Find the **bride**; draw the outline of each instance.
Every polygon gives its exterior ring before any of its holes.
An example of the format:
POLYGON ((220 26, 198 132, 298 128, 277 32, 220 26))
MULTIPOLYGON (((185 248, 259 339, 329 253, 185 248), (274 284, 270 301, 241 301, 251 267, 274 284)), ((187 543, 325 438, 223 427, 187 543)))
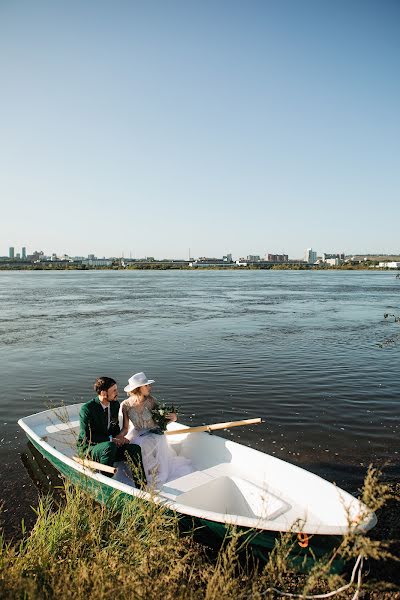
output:
MULTIPOLYGON (((141 446, 142 458, 148 486, 159 486, 168 481, 192 472, 191 462, 187 459, 176 455, 174 451, 168 444, 165 437, 152 418, 152 412, 157 406, 157 401, 151 394, 151 385, 155 381, 147 379, 145 373, 141 372, 134 375, 128 380, 128 384, 124 389, 129 397, 121 403, 121 408, 123 419, 122 429, 118 437, 129 443, 134 443, 141 446)), ((174 413, 170 413, 165 416, 171 421, 176 421, 178 416, 174 413)))

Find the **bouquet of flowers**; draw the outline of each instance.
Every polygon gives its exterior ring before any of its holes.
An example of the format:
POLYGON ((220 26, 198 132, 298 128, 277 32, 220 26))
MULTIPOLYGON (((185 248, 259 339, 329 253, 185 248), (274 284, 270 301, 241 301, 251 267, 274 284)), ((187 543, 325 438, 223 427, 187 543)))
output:
POLYGON ((171 413, 177 413, 177 407, 172 404, 161 403, 157 403, 153 410, 151 411, 153 420, 159 429, 163 432, 167 430, 167 424, 171 421, 165 416, 171 413))

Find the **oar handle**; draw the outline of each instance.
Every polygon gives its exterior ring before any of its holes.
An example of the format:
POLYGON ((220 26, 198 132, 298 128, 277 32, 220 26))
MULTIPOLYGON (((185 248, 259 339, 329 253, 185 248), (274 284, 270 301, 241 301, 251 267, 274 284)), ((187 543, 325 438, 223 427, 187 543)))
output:
POLYGON ((164 433, 167 435, 173 435, 189 433, 209 431, 229 428, 238 426, 256 424, 263 422, 261 418, 255 418, 251 419, 221 423, 191 427, 187 427, 182 429, 174 430, 169 430, 164 433))
POLYGON ((118 470, 116 468, 111 466, 102 464, 88 459, 83 459, 77 456, 72 456, 72 459, 83 466, 96 470, 98 470, 109 473, 115 474, 118 470))

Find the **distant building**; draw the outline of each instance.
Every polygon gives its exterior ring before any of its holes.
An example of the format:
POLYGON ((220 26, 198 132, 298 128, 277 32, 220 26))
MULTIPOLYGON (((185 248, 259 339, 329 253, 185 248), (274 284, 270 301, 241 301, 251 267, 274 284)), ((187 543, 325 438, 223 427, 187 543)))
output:
POLYGON ((346 261, 357 262, 371 261, 382 262, 400 262, 400 254, 369 254, 367 255, 353 255, 348 257, 346 261))
POLYGON ((380 262, 379 264, 379 268, 398 269, 400 269, 400 262, 396 262, 395 261, 391 262, 380 262))
POLYGON ((230 254, 225 255, 222 260, 225 262, 231 263, 233 262, 232 258, 232 254, 228 253, 230 254))
POLYGON ((338 266, 342 264, 345 260, 345 254, 343 253, 323 253, 321 262, 330 266, 338 266))
POLYGON ((96 256, 93 254, 89 254, 88 256, 88 260, 96 260, 96 256))
POLYGON ((248 261, 246 262, 259 262, 261 259, 259 255, 248 255, 246 260, 248 261))
POLYGON ((29 255, 28 258, 29 259, 34 262, 37 262, 45 259, 43 251, 36 251, 36 250, 31 254, 33 255, 29 255))
POLYGON ((223 263, 225 261, 221 258, 211 257, 200 257, 194 262, 197 264, 205 264, 210 265, 223 263))
POLYGON ((103 266, 104 267, 112 266, 112 260, 108 259, 87 259, 82 261, 82 264, 93 267, 99 267, 103 266))
POLYGON ((313 248, 309 248, 305 250, 304 261, 310 264, 314 264, 316 262, 317 258, 317 252, 312 249, 313 248))
POLYGON ((232 261, 225 260, 227 257, 220 258, 210 257, 199 257, 198 259, 189 263, 189 267, 211 267, 216 266, 229 267, 233 265, 232 261))
POLYGON ((288 260, 288 255, 282 254, 268 254, 266 258, 267 261, 270 262, 283 263, 287 263, 289 259, 288 260))
POLYGON ((328 259, 338 258, 340 260, 345 260, 345 254, 343 253, 323 253, 322 258, 324 261, 328 259))
POLYGON ((26 260, 27 255, 26 254, 26 247, 22 247, 22 259, 25 260, 26 260))
POLYGON ((14 259, 15 257, 15 251, 14 247, 9 247, 9 257, 10 259, 14 259))
POLYGON ((329 261, 335 260, 338 261, 334 264, 341 264, 345 259, 345 254, 343 253, 323 253, 322 257, 322 261, 328 264, 333 264, 329 261))

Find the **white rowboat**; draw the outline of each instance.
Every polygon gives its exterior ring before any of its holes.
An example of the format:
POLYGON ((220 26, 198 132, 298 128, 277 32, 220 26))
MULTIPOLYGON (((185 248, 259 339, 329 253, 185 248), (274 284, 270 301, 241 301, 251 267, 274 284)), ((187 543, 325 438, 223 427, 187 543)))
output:
POLYGON ((337 536, 342 536, 352 529, 363 533, 376 525, 376 515, 356 498, 333 484, 295 465, 221 437, 202 432, 174 435, 173 430, 181 430, 184 425, 170 422, 167 429, 171 432, 166 438, 177 454, 190 459, 194 469, 192 473, 166 483, 151 493, 137 489, 126 477, 119 476, 120 471, 112 478, 74 461, 79 426, 80 403, 49 410, 23 418, 18 422, 36 449, 65 476, 78 485, 89 478, 98 498, 106 499, 117 490, 128 497, 137 496, 155 502, 165 503, 176 513, 197 519, 216 533, 223 535, 228 525, 235 525, 242 529, 257 530, 256 543, 260 547, 271 548, 278 533, 290 531, 299 536, 299 545, 306 549, 313 535, 312 550, 317 555, 327 549, 337 536))

